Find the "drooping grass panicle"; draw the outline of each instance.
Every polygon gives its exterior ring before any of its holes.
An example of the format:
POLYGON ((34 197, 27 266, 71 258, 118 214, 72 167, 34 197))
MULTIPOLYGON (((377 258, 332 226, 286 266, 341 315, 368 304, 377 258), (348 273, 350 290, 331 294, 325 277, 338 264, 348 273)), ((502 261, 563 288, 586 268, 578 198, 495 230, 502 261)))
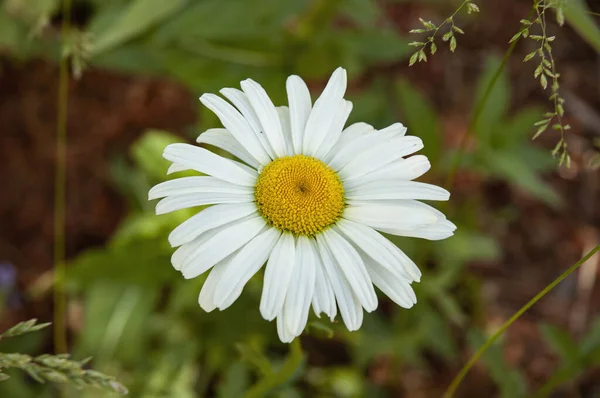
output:
MULTIPOLYGON (((121 394, 127 394, 128 389, 113 377, 91 369, 82 368, 92 359, 88 358, 80 361, 72 360, 69 354, 60 354, 56 355, 44 354, 35 357, 27 354, 17 353, 0 353, 0 382, 9 378, 4 369, 14 368, 22 370, 35 380, 41 383, 47 382, 73 385, 77 388, 82 388, 86 386, 92 386, 121 394)), ((37 331, 49 326, 50 323, 37 324, 36 318, 16 324, 1 334, 0 339, 10 338, 37 331)))
POLYGON ((409 60, 410 67, 417 62, 427 61, 427 56, 426 52, 428 45, 430 54, 433 55, 437 52, 437 46, 435 42, 436 36, 443 26, 450 25, 450 29, 442 36, 442 40, 449 43, 450 52, 454 52, 457 46, 456 33, 461 34, 465 33, 455 22, 455 16, 465 7, 468 14, 475 12, 479 12, 479 7, 474 3, 469 0, 464 0, 450 17, 446 18, 443 22, 438 25, 420 18, 419 19, 424 28, 414 29, 409 32, 417 34, 427 33, 426 41, 415 41, 408 44, 418 49, 412 55, 409 60))

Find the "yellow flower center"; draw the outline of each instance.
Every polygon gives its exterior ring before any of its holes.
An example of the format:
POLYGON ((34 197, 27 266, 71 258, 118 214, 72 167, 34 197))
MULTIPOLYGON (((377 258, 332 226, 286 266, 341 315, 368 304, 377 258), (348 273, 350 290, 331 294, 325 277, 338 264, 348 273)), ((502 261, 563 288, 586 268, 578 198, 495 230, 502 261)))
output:
POLYGON ((259 212, 270 225, 280 230, 298 235, 313 236, 337 221, 341 215, 344 207, 344 192, 342 183, 335 171, 318 159, 303 155, 296 155, 276 159, 267 165, 259 174, 255 188, 255 197, 259 212))

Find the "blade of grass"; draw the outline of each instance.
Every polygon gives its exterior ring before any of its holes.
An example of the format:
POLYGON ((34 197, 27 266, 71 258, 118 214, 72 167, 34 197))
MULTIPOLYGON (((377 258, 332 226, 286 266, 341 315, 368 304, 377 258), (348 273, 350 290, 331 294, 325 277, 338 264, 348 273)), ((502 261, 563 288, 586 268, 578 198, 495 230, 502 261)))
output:
POLYGON ((483 344, 465 365, 457 375, 444 393, 443 398, 452 398, 457 389, 464 378, 472 367, 482 355, 509 327, 529 309, 563 280, 582 265, 600 250, 600 244, 594 248, 541 291, 527 303, 522 307, 506 322, 483 344))

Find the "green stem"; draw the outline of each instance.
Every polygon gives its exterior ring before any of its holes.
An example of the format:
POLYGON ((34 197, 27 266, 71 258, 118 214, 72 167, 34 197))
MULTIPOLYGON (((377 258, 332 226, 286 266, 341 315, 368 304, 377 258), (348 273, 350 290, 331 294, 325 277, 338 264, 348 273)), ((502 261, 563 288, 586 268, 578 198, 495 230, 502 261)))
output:
POLYGON ((293 375, 303 360, 303 354, 299 337, 297 337, 290 345, 290 352, 283 365, 278 371, 266 376, 249 389, 246 393, 245 398, 257 398, 266 396, 271 390, 286 383, 293 375))
POLYGON ((522 307, 506 322, 488 339, 482 347, 480 347, 458 374, 447 389, 443 396, 445 398, 452 398, 461 382, 472 367, 487 349, 522 315, 564 279, 577 269, 596 253, 600 250, 600 245, 598 245, 546 287, 527 303, 522 307))
MULTIPOLYGON (((58 96, 56 156, 54 210, 54 340, 55 352, 60 353, 67 352, 66 309, 65 274, 66 274, 65 253, 66 196, 66 150, 67 128, 68 92, 68 59, 63 52, 60 57, 58 96)), ((69 33, 71 0, 63 0, 62 5, 63 20, 62 25, 62 48, 64 48, 69 33)))

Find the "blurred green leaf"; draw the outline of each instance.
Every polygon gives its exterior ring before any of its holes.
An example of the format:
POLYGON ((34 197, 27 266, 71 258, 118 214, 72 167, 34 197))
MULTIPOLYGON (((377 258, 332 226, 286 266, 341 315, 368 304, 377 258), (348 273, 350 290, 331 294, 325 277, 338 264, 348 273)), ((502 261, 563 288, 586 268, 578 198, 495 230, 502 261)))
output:
POLYGON ((580 352, 577 344, 567 332, 554 325, 544 324, 539 327, 544 338, 561 357, 564 362, 563 366, 573 366, 580 365, 581 361, 580 356, 580 352))
POLYGON ((442 140, 440 126, 436 112, 434 108, 424 96, 420 93, 405 80, 401 80, 396 84, 398 96, 399 109, 403 116, 408 129, 408 134, 414 135, 420 137, 424 143, 424 147, 422 153, 429 157, 433 164, 438 159, 441 148, 442 140))
POLYGON ((161 181, 165 179, 167 171, 172 162, 163 158, 162 154, 166 146, 174 143, 183 142, 181 138, 167 132, 156 130, 149 130, 137 141, 130 148, 131 155, 137 166, 153 181, 161 181))
MULTIPOLYGON (((487 141, 492 132, 494 127, 501 121, 508 108, 509 96, 510 96, 508 78, 506 73, 502 73, 493 88, 480 114, 475 127, 476 134, 480 140, 487 141)), ((485 63, 483 71, 477 86, 475 98, 475 103, 481 101, 486 89, 493 77, 500 64, 500 60, 496 57, 489 57, 485 63)))
POLYGON ((597 316, 589 330, 585 336, 582 340, 580 346, 581 353, 585 356, 592 354, 600 348, 600 316, 597 316))
POLYGON ((490 168, 493 174, 504 178, 537 198, 554 207, 559 207, 562 202, 561 197, 550 187, 541 180, 536 174, 533 168, 528 165, 527 160, 508 152, 493 151, 480 155, 485 157, 490 168))
POLYGON ((227 398, 242 397, 250 384, 250 379, 248 369, 240 362, 233 362, 228 368, 224 374, 224 378, 218 387, 217 397, 221 398, 227 398))
POLYGON ((142 354, 148 333, 148 318, 151 313, 158 295, 156 290, 143 288, 136 286, 119 284, 103 281, 97 281, 86 291, 85 312, 85 325, 79 342, 81 350, 88 356, 94 356, 97 361, 101 362, 116 358, 125 362, 131 362, 137 359, 142 354))
POLYGON ((564 14, 567 21, 576 32, 594 48, 597 53, 600 53, 600 29, 596 23, 594 17, 588 12, 590 11, 585 1, 581 0, 568 0, 564 9, 564 14))
POLYGON ((164 20, 178 11, 187 3, 187 0, 173 0, 169 1, 157 0, 135 0, 122 10, 113 14, 114 18, 111 24, 107 26, 101 32, 94 32, 96 37, 92 50, 94 55, 100 54, 116 47, 134 38, 164 20))

